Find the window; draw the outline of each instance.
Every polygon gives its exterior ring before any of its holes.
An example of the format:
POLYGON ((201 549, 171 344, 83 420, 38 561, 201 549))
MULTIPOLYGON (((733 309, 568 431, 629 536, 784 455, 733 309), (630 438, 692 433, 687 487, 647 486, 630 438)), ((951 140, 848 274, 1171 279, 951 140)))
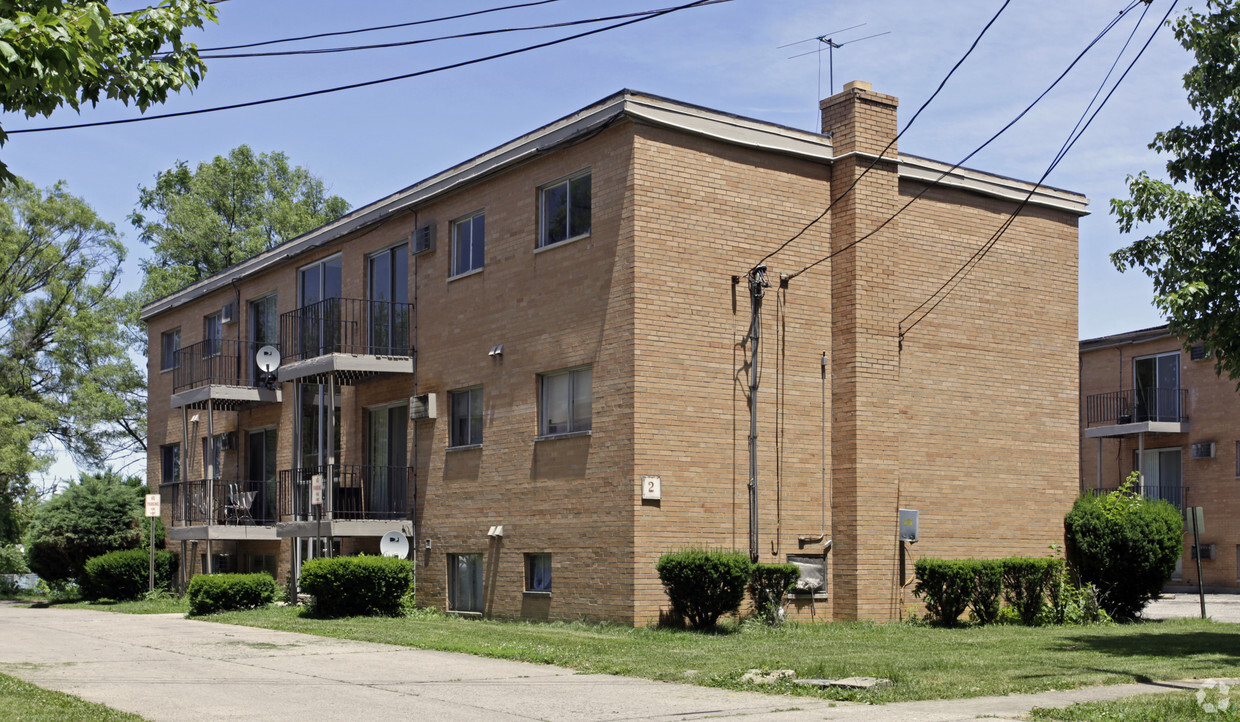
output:
POLYGON ((250 379, 253 384, 257 385, 261 377, 261 373, 257 366, 255 354, 261 347, 269 345, 278 347, 279 341, 279 322, 277 300, 276 294, 271 294, 261 298, 250 301, 250 328, 251 346, 248 354, 250 363, 252 367, 250 379))
POLYGON ((450 446, 455 447, 481 444, 483 440, 483 400, 481 387, 451 392, 451 407, 450 446))
POLYGON ((1154 421, 1173 422, 1181 422, 1181 391, 1179 387, 1180 354, 1176 352, 1134 359, 1134 392, 1135 416, 1133 421, 1140 422, 1154 421))
POLYGON ((161 447, 161 483, 167 484, 180 480, 181 476, 180 469, 180 444, 169 444, 161 447))
POLYGON ((453 223, 453 236, 452 241, 453 247, 451 275, 455 276, 482 268, 484 264, 485 236, 485 214, 480 212, 474 215, 457 221, 453 223))
POLYGON ((368 257, 369 283, 369 350, 371 354, 403 356, 410 353, 410 331, 408 246, 403 244, 368 257))
POLYGON ((204 463, 203 478, 213 478, 217 479, 221 477, 222 457, 225 434, 216 434, 214 437, 203 437, 203 459, 204 463), (208 463, 210 467, 210 473, 208 469, 208 463))
POLYGON ((448 558, 449 572, 449 611, 480 613, 483 611, 483 571, 482 554, 449 554, 448 558))
POLYGON ((209 357, 221 353, 222 349, 222 316, 219 312, 204 317, 204 342, 203 353, 204 357, 209 357))
POLYGON ((540 223, 539 248, 589 234, 591 229, 591 174, 587 171, 544 187, 540 191, 540 223))
MULTIPOLYGON (((1180 448, 1166 448, 1162 449, 1147 449, 1144 453, 1143 483, 1140 490, 1145 498, 1153 500, 1166 500, 1178 509, 1182 509, 1183 496, 1182 479, 1182 456, 1180 448)), ((1136 450, 1133 450, 1133 471, 1141 469, 1141 458, 1136 450)))
POLYGON ((589 431, 592 427, 592 368, 583 368, 541 375, 540 404, 540 434, 544 436, 589 431))
POLYGON ((180 328, 162 333, 161 338, 161 370, 170 370, 179 366, 180 332, 180 328))
POLYGON ((276 555, 272 554, 246 554, 248 573, 266 573, 274 579, 277 575, 276 555))
POLYGON ((551 555, 546 553, 525 554, 525 584, 527 592, 537 592, 550 593, 552 589, 552 576, 551 555))

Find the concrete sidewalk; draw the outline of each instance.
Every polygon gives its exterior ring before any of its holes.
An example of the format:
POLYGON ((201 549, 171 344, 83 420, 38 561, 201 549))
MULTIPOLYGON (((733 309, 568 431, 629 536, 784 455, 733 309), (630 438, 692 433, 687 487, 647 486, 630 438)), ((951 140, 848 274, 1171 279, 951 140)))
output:
POLYGON ((1036 706, 1063 706, 1078 701, 1115 698, 1137 693, 1193 689, 1196 685, 1126 685, 1028 695, 892 704, 879 707, 806 698, 746 693, 604 675, 578 673, 562 668, 189 620, 177 615, 129 615, 87 610, 36 609, 0 602, 0 672, 154 720, 351 720, 415 715, 446 720, 597 720, 739 718, 762 720, 818 719, 969 720, 984 716, 1014 719, 1036 706))

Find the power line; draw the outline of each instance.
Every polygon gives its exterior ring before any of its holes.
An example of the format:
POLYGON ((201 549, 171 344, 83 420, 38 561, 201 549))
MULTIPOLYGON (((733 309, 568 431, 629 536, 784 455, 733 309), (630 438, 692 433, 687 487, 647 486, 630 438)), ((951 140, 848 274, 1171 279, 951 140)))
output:
POLYGON ((646 21, 672 13, 722 1, 718 0, 694 0, 694 1, 646 16, 548 41, 486 56, 405 74, 329 88, 258 100, 200 109, 136 117, 132 118, 39 128, 9 130, 4 132, 8 135, 66 130, 81 128, 109 126, 154 120, 189 116, 256 106, 322 95, 403 80, 490 61, 564 43, 569 41, 646 21))
POLYGON ((303 36, 270 40, 236 45, 200 49, 199 52, 212 52, 250 48, 282 43, 292 42, 401 28, 447 21, 503 11, 543 5, 563 0, 538 0, 532 2, 528 2, 416 21, 339 31, 327 32, 303 36))
MULTIPOLYGON (((671 9, 665 8, 585 19, 546 24, 485 30, 427 38, 363 45, 313 49, 305 49, 263 52, 204 55, 199 50, 199 57, 208 60, 327 54, 409 46, 434 42, 499 34, 567 27, 649 15, 671 9)), ((705 4, 712 4, 731 0, 709 0, 705 4)))
POLYGON ((836 199, 832 200, 822 213, 808 223, 798 232, 775 249, 767 254, 754 265, 761 265, 803 235, 826 216, 836 204, 849 194, 873 167, 883 158, 885 154, 913 124, 922 112, 937 96, 955 72, 974 50, 986 33, 1008 6, 1012 0, 1006 0, 991 19, 983 28, 963 56, 958 60, 931 95, 919 108, 901 131, 883 148, 871 162, 836 199))
POLYGON ((789 281, 804 273, 865 241, 881 230, 930 190, 938 185, 943 179, 997 139, 1018 122, 1062 81, 1089 51, 1127 15, 1138 4, 1145 0, 1133 0, 1130 4, 1104 26, 1102 30, 1097 34, 1054 81, 1027 106, 1011 120, 985 141, 929 183, 903 206, 868 233, 802 268, 789 276, 789 281))
MULTIPOLYGON (((1096 93, 1072 132, 1043 174, 1013 211, 987 242, 969 259, 933 294, 904 318, 900 323, 899 337, 902 342, 905 335, 934 311, 960 284, 994 247, 1048 176, 1061 161, 1084 133, 1130 72, 1174 10, 1178 0, 1174 0, 1164 16, 1158 23, 1142 47, 1097 107, 1090 114, 1090 108, 1097 97, 1096 93), (902 324, 912 317, 937 295, 938 299, 906 328, 902 324), (1082 122, 1087 114, 1089 119, 1082 122)), ((1135 34, 1148 9, 1148 3, 1128 40, 1135 34)), ((1114 63, 1099 89, 1101 91, 1114 68, 1114 63)), ((1127 41, 1117 57, 1116 64, 1128 45, 1127 41)))

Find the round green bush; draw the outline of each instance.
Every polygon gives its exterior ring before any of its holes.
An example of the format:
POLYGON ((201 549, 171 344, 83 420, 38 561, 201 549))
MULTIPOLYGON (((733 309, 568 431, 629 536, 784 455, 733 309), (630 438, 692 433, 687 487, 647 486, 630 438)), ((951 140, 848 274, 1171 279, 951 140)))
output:
POLYGON ((1148 501, 1126 487, 1100 497, 1081 496, 1065 518, 1066 548, 1068 561, 1083 584, 1092 584, 1098 589, 1098 603, 1115 620, 1130 620, 1137 618, 1148 603, 1159 594, 1173 573, 1182 548, 1183 523, 1179 510, 1165 501, 1148 501))
POLYGON ((317 614, 330 617, 349 616, 398 616, 403 612, 402 602, 413 587, 413 562, 403 559, 369 556, 312 559, 305 562, 301 567, 300 589, 313 597, 313 611, 317 614))
POLYGON ((693 629, 712 629, 721 615, 737 611, 742 603, 753 565, 747 555, 736 552, 717 550, 690 549, 664 554, 657 563, 656 569, 667 593, 674 613, 686 620, 693 629))
MULTIPOLYGON (((85 563, 79 589, 85 599, 94 600, 105 598, 120 601, 139 599, 149 590, 150 556, 147 550, 136 549, 111 552, 91 558, 85 563)), ((155 590, 171 591, 178 564, 178 558, 169 551, 161 550, 155 553, 155 590)))
POLYGON ((266 572, 249 574, 201 574, 193 577, 188 588, 189 614, 193 616, 209 614, 221 611, 249 609, 264 606, 274 601, 276 590, 275 580, 266 572))

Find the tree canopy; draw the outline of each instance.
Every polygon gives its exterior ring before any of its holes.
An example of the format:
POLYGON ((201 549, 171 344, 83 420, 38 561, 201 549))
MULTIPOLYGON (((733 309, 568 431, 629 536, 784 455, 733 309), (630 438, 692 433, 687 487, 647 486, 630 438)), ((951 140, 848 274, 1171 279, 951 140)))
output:
MULTIPOLYGON (((95 106, 102 98, 135 104, 142 111, 184 87, 195 88, 207 70, 194 45, 183 41, 186 30, 216 19, 216 11, 207 0, 165 0, 157 6, 138 9, 130 13, 114 14, 105 2, 93 0, 0 0, 0 111, 47 116, 64 104, 78 111, 85 102, 95 106)), ((0 184, 16 180, 0 161, 0 184)), ((0 146, 8 136, 0 128, 0 146)))
POLYGON ((1112 200, 1111 209, 1123 233, 1131 233, 1140 224, 1161 223, 1166 229, 1154 232, 1113 253, 1110 259, 1118 269, 1140 268, 1153 279, 1156 305, 1169 321, 1171 329, 1190 343, 1200 343, 1216 358, 1216 370, 1240 381, 1240 4, 1234 0, 1207 0, 1205 13, 1189 11, 1175 23, 1175 35, 1184 48, 1194 54, 1196 65, 1183 77, 1188 102, 1201 118, 1198 124, 1184 124, 1157 134, 1149 147, 1170 157, 1165 168, 1171 183, 1156 179, 1144 172, 1128 178, 1129 198, 1112 200))
POLYGON ((145 447, 144 377, 130 358, 122 324, 128 307, 114 292, 125 251, 112 226, 100 220, 84 201, 69 194, 60 184, 43 191, 20 179, 0 189, 0 526, 0 540, 13 538, 20 532, 19 513, 23 498, 29 496, 31 475, 50 464, 57 444, 88 465, 101 465, 119 451, 145 447))
POLYGON ((214 274, 347 213, 350 205, 341 197, 328 194, 325 183, 301 166, 293 167, 284 152, 257 154, 244 144, 191 170, 184 160, 157 175, 154 187, 141 187, 139 205, 130 218, 143 241, 152 247, 152 258, 143 262, 144 276, 142 299, 146 303, 214 274))
POLYGON ((142 487, 139 479, 132 477, 126 478, 110 470, 97 474, 82 474, 78 481, 42 503, 36 512, 26 535, 28 566, 42 578, 51 581, 79 578, 88 559, 111 551, 140 548, 143 544, 142 487))

